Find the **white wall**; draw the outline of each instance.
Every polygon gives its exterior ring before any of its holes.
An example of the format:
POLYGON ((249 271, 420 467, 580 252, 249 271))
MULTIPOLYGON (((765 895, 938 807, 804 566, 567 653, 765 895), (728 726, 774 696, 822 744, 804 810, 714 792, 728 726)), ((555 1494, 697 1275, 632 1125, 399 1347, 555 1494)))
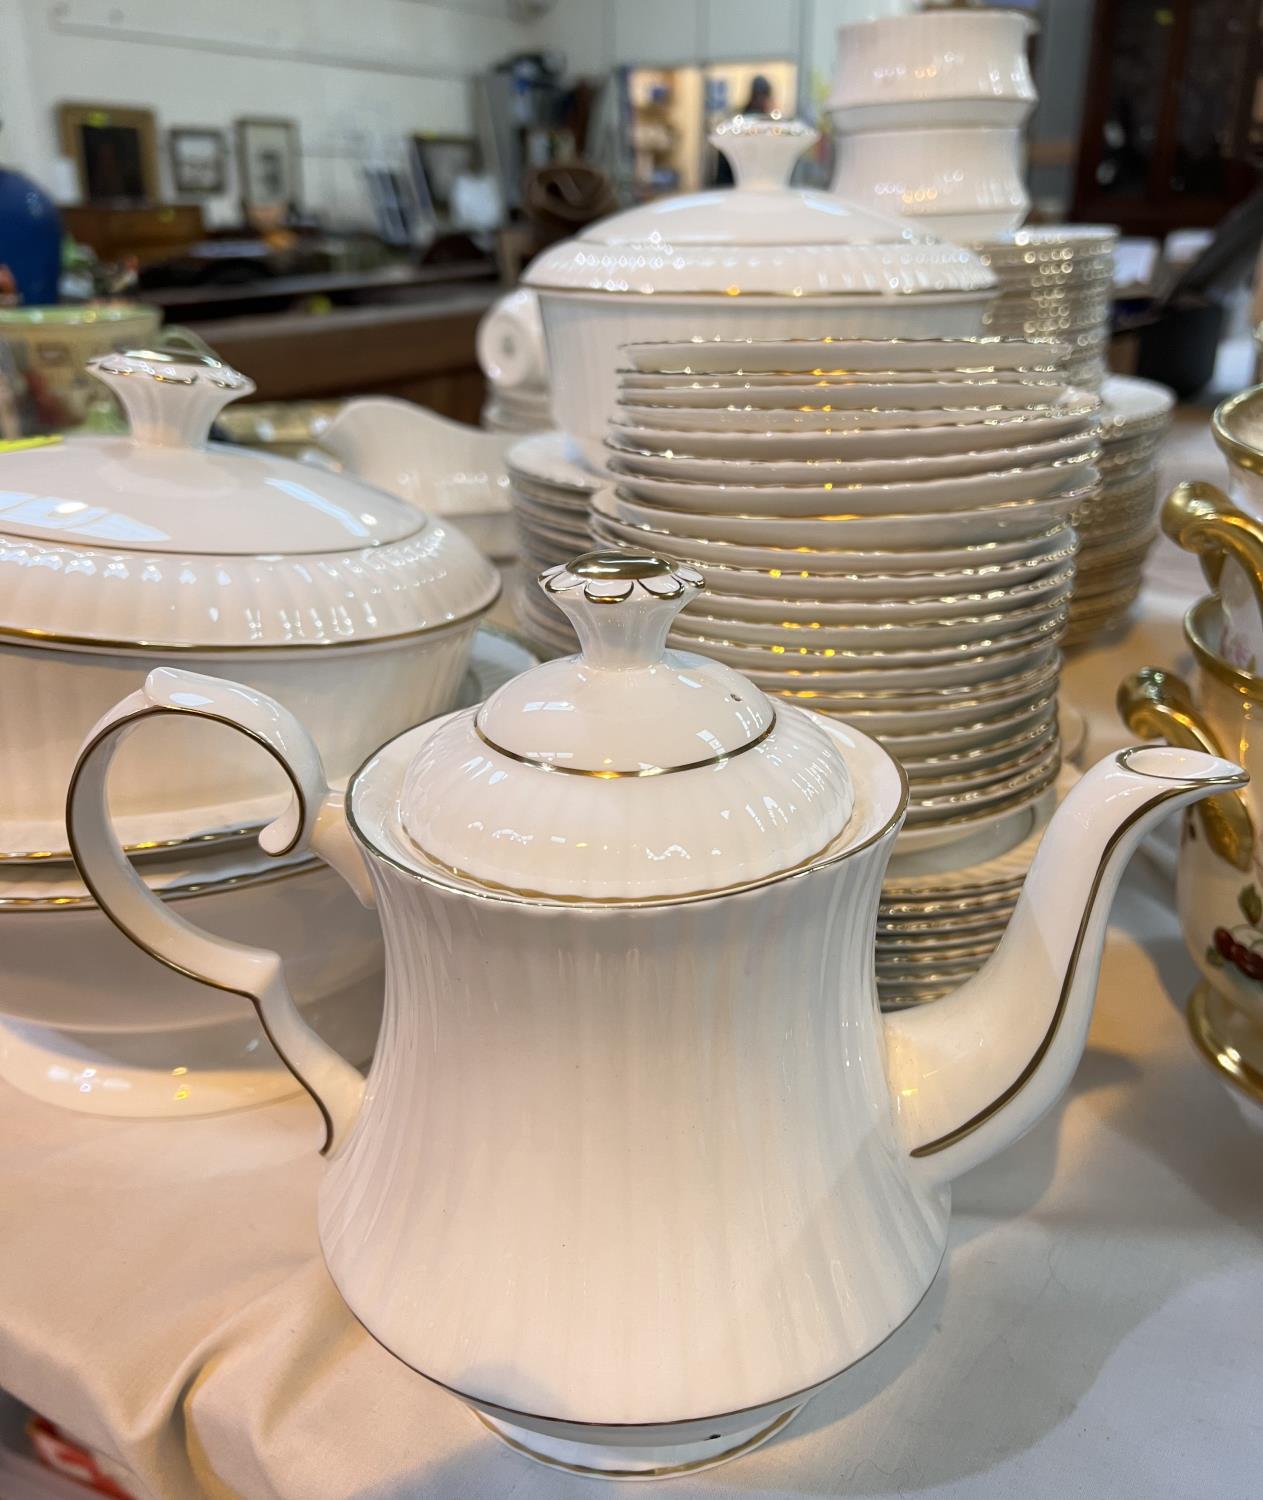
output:
POLYGON ((676 64, 782 57, 799 65, 801 106, 818 102, 832 72, 837 27, 850 21, 911 10, 915 0, 558 0, 552 12, 534 27, 541 44, 564 52, 573 71, 594 75, 620 64, 676 64))
MULTIPOLYGON (((0 155, 51 186, 57 178, 56 104, 65 101, 153 108, 158 120, 164 196, 174 198, 164 132, 173 126, 214 127, 229 133, 238 117, 279 116, 298 122, 303 156, 304 199, 336 220, 371 222, 359 168, 366 159, 399 161, 402 139, 414 132, 466 133, 472 131, 470 77, 511 53, 533 45, 532 29, 509 18, 509 0, 166 0, 0 0, 0 116, 5 122, 0 155)), ((208 218, 236 219, 235 160, 227 196, 207 204, 208 218)))

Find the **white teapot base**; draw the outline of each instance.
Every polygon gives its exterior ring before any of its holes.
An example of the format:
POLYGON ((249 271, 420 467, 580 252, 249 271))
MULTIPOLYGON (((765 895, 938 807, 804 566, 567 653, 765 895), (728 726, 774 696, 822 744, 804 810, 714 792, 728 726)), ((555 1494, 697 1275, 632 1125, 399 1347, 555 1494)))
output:
POLYGON ((645 1445, 614 1441, 619 1429, 593 1426, 591 1439, 560 1438, 531 1428, 517 1426, 475 1411, 478 1420, 513 1450, 547 1466, 582 1476, 614 1480, 641 1481, 659 1480, 700 1472, 746 1454, 772 1438, 793 1420, 807 1403, 798 1395, 790 1398, 793 1403, 768 1420, 766 1407, 752 1424, 747 1413, 734 1414, 728 1420, 745 1424, 729 1429, 722 1417, 711 1424, 712 1431, 702 1438, 690 1435, 672 1442, 668 1436, 674 1426, 690 1430, 696 1423, 667 1424, 653 1431, 664 1440, 645 1445))

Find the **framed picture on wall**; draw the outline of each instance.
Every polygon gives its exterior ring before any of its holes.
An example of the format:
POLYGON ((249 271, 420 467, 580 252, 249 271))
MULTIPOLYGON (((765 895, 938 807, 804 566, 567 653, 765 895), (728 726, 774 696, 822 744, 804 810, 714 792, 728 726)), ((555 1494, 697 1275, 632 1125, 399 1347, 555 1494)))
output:
POLYGON ((62 152, 75 162, 80 190, 85 203, 143 203, 156 201, 160 197, 155 118, 152 111, 96 104, 64 103, 56 108, 62 152))
POLYGON ((435 220, 444 221, 450 217, 453 187, 458 176, 473 174, 480 170, 480 151, 476 139, 469 137, 416 134, 412 137, 418 190, 423 204, 427 204, 435 220))
POLYGON ((297 124, 290 120, 275 118, 249 118, 235 121, 240 197, 246 207, 284 205, 295 212, 299 207, 301 196, 299 137, 297 124))
POLYGON ((227 186, 227 144, 223 132, 209 128, 180 127, 168 130, 167 139, 175 190, 178 195, 193 196, 208 196, 223 193, 227 186))

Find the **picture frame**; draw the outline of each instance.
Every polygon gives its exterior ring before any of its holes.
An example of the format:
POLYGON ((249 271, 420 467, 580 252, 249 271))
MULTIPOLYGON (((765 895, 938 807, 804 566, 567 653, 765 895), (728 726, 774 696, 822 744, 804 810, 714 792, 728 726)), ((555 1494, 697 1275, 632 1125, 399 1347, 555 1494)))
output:
POLYGON ((273 117, 254 117, 235 120, 239 192, 241 201, 245 209, 283 205, 291 212, 298 212, 301 200, 301 163, 298 126, 293 120, 273 117))
POLYGON ((160 198, 156 121, 153 111, 105 104, 65 102, 57 106, 58 133, 62 152, 74 161, 83 202, 99 204, 149 204, 160 198))
POLYGON ((167 142, 175 193, 181 196, 206 197, 224 193, 227 187, 227 141, 222 131, 208 127, 177 127, 167 131, 167 142))
POLYGON ((481 152, 477 138, 470 136, 414 134, 412 140, 415 174, 419 197, 433 219, 442 223, 450 218, 452 191, 457 176, 478 172, 481 167, 481 152))

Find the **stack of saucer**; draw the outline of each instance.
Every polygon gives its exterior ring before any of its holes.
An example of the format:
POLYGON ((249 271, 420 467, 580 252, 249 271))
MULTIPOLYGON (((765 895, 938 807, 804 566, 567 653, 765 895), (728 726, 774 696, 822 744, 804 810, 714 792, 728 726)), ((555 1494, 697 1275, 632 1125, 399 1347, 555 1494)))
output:
POLYGON ((1157 534, 1158 493, 1156 468, 1158 448, 1171 423, 1173 392, 1154 381, 1111 375, 1102 386, 1102 456, 1098 464, 1102 479, 1100 494, 1080 508, 1074 520, 1082 542, 1065 644, 1082 644, 1122 624, 1140 591, 1144 564, 1157 534))
POLYGON ((592 496, 592 535, 603 543, 653 548, 698 564, 706 574, 708 590, 672 629, 673 644, 733 664, 765 690, 849 720, 883 741, 906 767, 912 795, 900 852, 957 844, 1037 801, 1056 779, 1060 758, 1056 711, 1060 640, 1074 574, 1076 540, 1069 517, 1095 493, 1099 399, 1066 386, 1055 372, 1061 349, 1025 341, 820 341, 663 342, 629 347, 608 444, 614 486, 592 496))
POLYGON ((1107 226, 1073 226, 1025 228, 973 243, 971 248, 995 272, 1000 292, 986 314, 987 331, 998 336, 1057 340, 1067 344, 1069 353, 1062 370, 1067 381, 1077 387, 1098 390, 1106 374, 1106 354, 1113 308, 1113 270, 1117 231, 1107 226))
POLYGON ((537 433, 546 431, 552 426, 551 393, 547 385, 536 388, 503 389, 493 386, 481 411, 481 425, 486 431, 504 433, 537 433))
MULTIPOLYGON (((564 434, 554 431, 535 434, 514 445, 505 458, 523 576, 529 582, 545 569, 567 561, 590 549, 589 502, 599 480, 570 457, 564 434)), ((532 641, 549 650, 568 654, 576 649, 576 641, 568 622, 531 587, 520 588, 515 602, 518 624, 532 641)))

